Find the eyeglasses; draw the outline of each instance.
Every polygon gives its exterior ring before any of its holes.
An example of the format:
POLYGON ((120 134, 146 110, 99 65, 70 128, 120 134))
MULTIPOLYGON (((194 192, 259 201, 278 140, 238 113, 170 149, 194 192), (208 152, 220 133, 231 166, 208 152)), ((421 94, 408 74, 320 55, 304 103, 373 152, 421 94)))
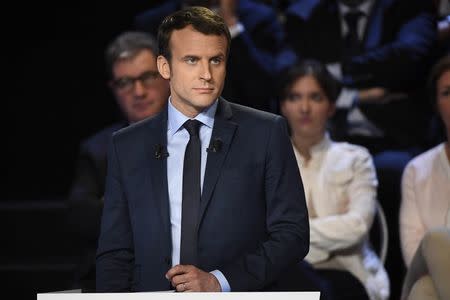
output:
POLYGON ((121 91, 125 92, 129 92, 134 88, 135 84, 136 81, 140 81, 143 86, 147 88, 152 87, 160 76, 159 72, 155 71, 147 71, 136 77, 131 77, 127 76, 115 79, 111 83, 113 87, 121 91))

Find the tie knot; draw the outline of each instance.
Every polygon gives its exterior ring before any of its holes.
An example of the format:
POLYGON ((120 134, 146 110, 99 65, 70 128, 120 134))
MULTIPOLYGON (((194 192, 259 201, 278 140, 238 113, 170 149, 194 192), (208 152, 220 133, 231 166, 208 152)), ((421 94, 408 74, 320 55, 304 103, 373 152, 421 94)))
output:
POLYGON ((199 129, 201 124, 203 124, 199 121, 194 119, 188 119, 183 125, 184 128, 188 131, 190 136, 198 136, 199 134, 199 129))
POLYGON ((356 11, 351 11, 345 14, 344 18, 350 28, 356 28, 358 23, 359 19, 364 16, 364 13, 358 10, 354 10, 356 11))

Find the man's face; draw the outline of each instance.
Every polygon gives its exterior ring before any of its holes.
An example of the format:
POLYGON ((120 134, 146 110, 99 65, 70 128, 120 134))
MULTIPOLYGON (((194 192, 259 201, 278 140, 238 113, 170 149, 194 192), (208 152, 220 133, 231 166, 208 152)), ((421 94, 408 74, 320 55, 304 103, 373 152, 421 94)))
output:
POLYGON ((136 56, 117 61, 113 66, 112 72, 113 76, 111 83, 115 96, 122 111, 127 119, 131 123, 136 122, 148 117, 153 116, 160 112, 164 106, 169 96, 169 86, 168 81, 162 78, 157 71, 156 58, 150 50, 141 50, 136 56))
POLYGON ((225 36, 211 35, 206 35, 194 30, 191 25, 180 30, 176 30, 172 32, 169 43, 171 54, 171 59, 170 63, 164 56, 158 56, 158 68, 163 78, 170 80, 171 100, 173 105, 181 112, 187 116, 194 117, 212 104, 220 95, 223 89, 226 71, 227 40, 225 36))

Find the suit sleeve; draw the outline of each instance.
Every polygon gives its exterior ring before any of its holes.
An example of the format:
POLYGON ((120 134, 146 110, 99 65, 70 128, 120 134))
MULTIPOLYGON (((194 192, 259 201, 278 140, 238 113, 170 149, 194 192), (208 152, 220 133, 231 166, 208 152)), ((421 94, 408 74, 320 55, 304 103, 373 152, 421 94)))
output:
POLYGON ((96 266, 97 270, 96 276, 97 292, 123 292, 130 291, 132 279, 132 268, 134 264, 133 238, 132 233, 127 199, 125 197, 123 190, 119 163, 113 137, 113 140, 110 145, 108 151, 108 167, 106 183, 105 198, 101 226, 101 230, 97 252, 96 266))
POLYGON ((291 144, 287 132, 285 121, 281 117, 277 117, 271 129, 266 152, 264 188, 265 192, 266 218, 266 228, 268 236, 267 240, 261 243, 254 252, 248 253, 230 265, 226 266, 221 270, 229 282, 232 291, 261 290, 280 277, 283 271, 295 265, 305 257, 309 249, 309 229, 308 216, 302 182, 291 144))
POLYGON ((282 35, 283 34, 281 24, 277 21, 277 17, 275 12, 267 7, 258 4, 255 7, 251 6, 246 8, 241 14, 240 21, 244 26, 245 30, 232 39, 229 58, 229 62, 227 68, 227 81, 225 82, 224 97, 241 104, 267 111, 271 110, 271 100, 275 95, 273 94, 275 78, 275 55, 281 47, 282 35))
POLYGON ((103 185, 100 178, 103 173, 96 161, 98 159, 84 142, 80 148, 80 153, 77 161, 76 172, 68 198, 68 216, 67 221, 71 232, 84 241, 96 243, 100 230, 100 220, 103 207, 103 185))
POLYGON ((436 20, 432 10, 432 1, 414 0, 412 1, 399 1, 399 7, 397 11, 403 11, 402 15, 406 17, 392 41, 381 46, 368 51, 361 55, 353 58, 348 67, 350 76, 344 77, 344 81, 347 85, 359 87, 364 86, 380 86, 395 90, 407 88, 411 86, 412 82, 420 83, 423 78, 423 74, 427 72, 427 68, 433 53, 433 48, 436 44, 437 38, 436 20))

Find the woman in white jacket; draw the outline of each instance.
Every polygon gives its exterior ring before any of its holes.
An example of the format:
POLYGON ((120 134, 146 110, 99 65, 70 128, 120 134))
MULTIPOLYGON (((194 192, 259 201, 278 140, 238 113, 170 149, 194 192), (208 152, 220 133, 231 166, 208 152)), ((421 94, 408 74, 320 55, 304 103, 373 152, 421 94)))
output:
POLYGON ((446 131, 447 137, 446 141, 423 153, 409 162, 403 174, 402 183, 402 199, 400 211, 400 234, 403 257, 408 269, 403 288, 402 299, 450 299, 450 286, 449 282, 450 272, 450 55, 447 55, 436 64, 431 72, 430 81, 431 99, 441 118, 446 131))
POLYGON ((389 279, 382 263, 369 245, 368 236, 376 210, 376 201, 377 179, 371 155, 365 148, 347 143, 338 143, 331 140, 326 129, 327 121, 335 113, 335 103, 340 90, 340 86, 323 65, 315 61, 305 61, 288 70, 282 79, 280 106, 281 112, 286 118, 289 124, 292 143, 303 182, 310 220, 310 251, 305 260, 312 265, 319 275, 330 283, 338 299, 389 299, 389 279))

